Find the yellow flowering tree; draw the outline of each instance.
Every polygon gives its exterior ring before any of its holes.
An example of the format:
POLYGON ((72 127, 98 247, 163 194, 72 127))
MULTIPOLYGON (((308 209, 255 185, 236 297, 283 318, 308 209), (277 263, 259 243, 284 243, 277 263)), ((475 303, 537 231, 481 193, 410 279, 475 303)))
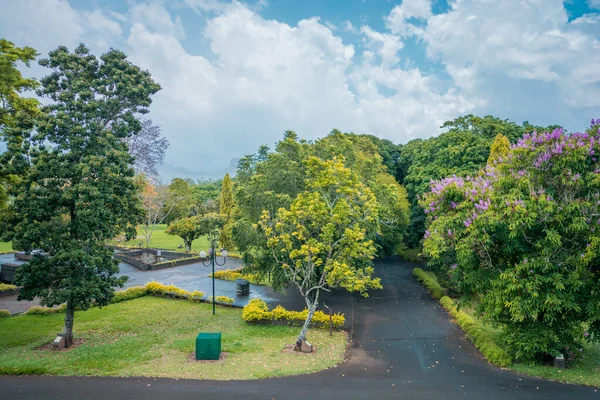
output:
POLYGON ((377 250, 370 237, 379 230, 376 198, 370 189, 362 183, 356 173, 345 167, 343 158, 336 157, 330 160, 322 160, 316 157, 309 157, 306 162, 307 177, 306 190, 300 193, 288 208, 280 208, 274 216, 265 210, 259 224, 266 237, 268 247, 289 283, 295 285, 306 301, 308 313, 296 343, 297 350, 306 339, 306 334, 318 304, 320 291, 335 288, 343 288, 349 291, 357 291, 366 297, 368 289, 381 288, 380 279, 373 277, 372 260, 377 250))

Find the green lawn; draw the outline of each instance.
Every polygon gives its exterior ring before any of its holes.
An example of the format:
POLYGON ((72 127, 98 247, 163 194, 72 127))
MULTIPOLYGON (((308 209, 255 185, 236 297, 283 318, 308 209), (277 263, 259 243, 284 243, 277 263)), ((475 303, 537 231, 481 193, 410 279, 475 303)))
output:
POLYGON ((296 327, 261 325, 250 325, 242 320, 240 308, 218 307, 216 317, 211 315, 211 304, 146 296, 101 308, 94 308, 84 312, 76 312, 75 325, 75 340, 82 339, 83 343, 77 347, 61 352, 37 348, 50 342, 62 328, 64 313, 45 315, 22 315, 0 319, 2 338, 0 342, 0 374, 98 375, 103 376, 140 376, 223 380, 234 379, 254 379, 314 372, 338 365, 344 358, 346 336, 344 332, 335 332, 331 338, 327 330, 310 329, 309 340, 319 348, 312 354, 282 352, 285 346, 294 342, 300 328, 296 327), (222 332, 222 350, 228 353, 226 359, 217 363, 201 363, 189 362, 188 358, 194 351, 197 332, 222 332))
MULTIPOLYGON (((184 242, 180 237, 166 234, 165 231, 168 225, 164 224, 156 225, 156 227, 151 237, 149 247, 158 248, 185 252, 184 242), (177 247, 182 244, 182 249, 177 247)), ((117 239, 124 240, 123 236, 114 240, 110 241, 111 244, 118 244, 118 245, 135 247, 139 246, 139 242, 143 242, 143 246, 145 246, 145 238, 142 230, 138 228, 138 235, 136 239, 129 241, 125 241, 117 242, 117 239)), ((204 250, 206 251, 209 247, 208 241, 206 237, 201 237, 192 242, 192 251, 197 252, 204 250)))
MULTIPOLYGON (((530 365, 522 363, 514 363, 508 366, 510 370, 529 375, 564 382, 600 387, 600 344, 588 344, 584 346, 584 353, 566 369, 559 369, 546 365, 530 365)), ((463 315, 457 317, 453 315, 459 325, 464 325, 463 329, 470 326, 475 329, 476 335, 467 331, 467 335, 471 340, 475 339, 477 346, 488 359, 493 357, 493 348, 502 348, 506 346, 502 339, 503 333, 501 329, 493 327, 482 322, 472 307, 463 306, 458 313, 463 315), (474 322, 466 321, 467 325, 461 324, 461 319, 470 319, 474 322)), ((440 286, 433 272, 421 271, 423 274, 416 273, 416 275, 426 275, 427 279, 419 278, 428 288, 432 292, 436 292, 434 285, 440 286)), ((447 296, 441 299, 442 304, 452 302, 447 296)))
POLYGON ((0 242, 0 254, 4 253, 8 253, 13 251, 11 242, 0 242))

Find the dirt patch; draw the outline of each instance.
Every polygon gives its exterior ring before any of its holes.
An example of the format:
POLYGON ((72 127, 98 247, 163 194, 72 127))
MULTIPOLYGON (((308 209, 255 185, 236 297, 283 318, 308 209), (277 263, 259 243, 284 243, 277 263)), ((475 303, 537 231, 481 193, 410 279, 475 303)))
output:
POLYGON ((45 351, 49 351, 64 352, 69 351, 80 346, 86 342, 88 341, 85 339, 75 339, 74 338, 73 343, 70 347, 61 349, 52 345, 52 342, 50 342, 41 346, 37 347, 36 350, 45 351))
POLYGON ((189 363, 206 364, 220 364, 224 363, 227 357, 228 353, 226 352, 221 352, 220 356, 218 360, 196 360, 196 356, 195 352, 188 354, 188 357, 187 362, 189 363))

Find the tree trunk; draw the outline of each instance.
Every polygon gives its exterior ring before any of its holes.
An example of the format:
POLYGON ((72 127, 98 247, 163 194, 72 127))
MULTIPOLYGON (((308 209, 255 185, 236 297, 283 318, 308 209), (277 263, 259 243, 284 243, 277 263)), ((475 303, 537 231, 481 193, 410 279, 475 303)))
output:
POLYGON ((74 307, 72 301, 68 299, 64 323, 64 332, 63 332, 65 340, 65 348, 70 347, 73 343, 73 335, 74 313, 74 307))
POLYGON ((302 342, 306 341, 306 335, 308 330, 314 314, 318 305, 319 290, 317 293, 313 302, 308 298, 305 298, 308 308, 308 314, 300 333, 297 339, 295 350, 297 351, 301 351, 302 342))
POLYGON ((185 244, 186 252, 191 252, 191 246, 192 242, 190 241, 184 240, 185 244))

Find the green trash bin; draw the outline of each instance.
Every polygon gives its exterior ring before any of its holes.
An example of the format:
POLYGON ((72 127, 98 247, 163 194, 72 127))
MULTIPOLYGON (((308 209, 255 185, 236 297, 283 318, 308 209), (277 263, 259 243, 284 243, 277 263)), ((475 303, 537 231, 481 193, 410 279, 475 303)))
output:
POLYGON ((202 332, 197 335, 196 341, 196 360, 219 360, 221 352, 221 332, 209 333, 202 332))

